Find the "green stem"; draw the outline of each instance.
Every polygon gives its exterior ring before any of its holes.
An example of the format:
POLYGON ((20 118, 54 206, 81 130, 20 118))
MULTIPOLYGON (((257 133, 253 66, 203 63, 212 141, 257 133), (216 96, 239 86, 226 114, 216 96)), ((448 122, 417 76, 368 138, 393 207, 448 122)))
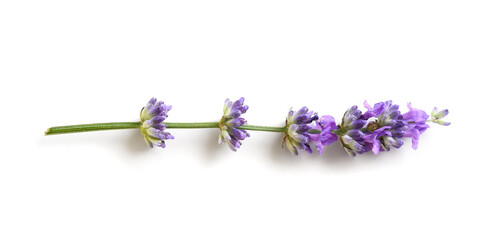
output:
POLYGON ((217 122, 205 122, 187 123, 177 123, 167 122, 163 122, 163 124, 165 124, 167 128, 219 128, 219 123, 217 122))
POLYGON ((247 130, 260 131, 277 132, 285 132, 286 128, 284 127, 270 127, 266 126, 248 125, 247 124, 237 128, 247 130))
MULTIPOLYGON (((97 131, 106 130, 127 129, 131 129, 140 128, 142 122, 114 122, 110 123, 103 123, 85 124, 77 125, 61 126, 48 128, 44 135, 49 135, 62 134, 84 132, 97 131)), ((219 128, 219 122, 204 122, 186 123, 182 123, 164 122, 167 128, 219 128)), ((238 128, 240 129, 257 131, 278 132, 285 132, 285 127, 272 127, 266 126, 248 125, 244 125, 238 128)))
MULTIPOLYGON (((219 122, 211 122, 189 123, 177 123, 166 122, 162 123, 165 124, 167 128, 219 128, 219 122)), ((279 132, 283 132, 285 131, 285 127, 270 127, 266 126, 248 125, 247 124, 237 128, 240 128, 238 129, 251 130, 258 131, 279 132)))
POLYGON ((140 128, 141 122, 115 122, 111 123, 101 123, 87 124, 77 125, 50 127, 45 133, 45 135, 63 134, 70 133, 84 132, 97 131, 106 130, 125 129, 129 129, 140 128))

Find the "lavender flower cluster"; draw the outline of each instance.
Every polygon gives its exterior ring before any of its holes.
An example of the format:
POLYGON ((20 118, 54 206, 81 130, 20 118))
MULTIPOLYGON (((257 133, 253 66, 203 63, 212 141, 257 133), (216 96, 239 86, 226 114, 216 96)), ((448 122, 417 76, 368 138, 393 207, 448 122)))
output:
POLYGON ((171 110, 172 106, 168 105, 165 105, 163 101, 159 101, 155 98, 151 98, 147 104, 140 112, 141 126, 141 131, 144 136, 145 140, 149 147, 153 148, 153 145, 165 148, 165 140, 174 139, 174 136, 167 132, 165 132, 166 126, 163 122, 168 116, 167 112, 171 110))
MULTIPOLYGON (((367 110, 363 113, 356 105, 351 107, 344 113, 341 123, 337 125, 333 116, 325 115, 321 116, 305 107, 295 111, 291 109, 287 115, 282 144, 294 155, 298 155, 298 150, 303 150, 312 154, 314 146, 320 155, 325 147, 339 140, 346 151, 352 156, 372 151, 375 155, 382 151, 388 151, 392 148, 400 148, 404 143, 403 138, 411 138, 413 149, 417 149, 420 135, 430 127, 426 122, 431 122, 446 126, 451 124, 442 119, 449 114, 447 109, 440 111, 435 107, 430 116, 422 110, 413 107, 408 102, 408 112, 402 114, 398 106, 390 101, 376 103, 372 106, 365 101, 364 105, 367 110)), ((242 140, 250 136, 248 132, 240 128, 248 122, 240 116, 248 111, 248 106, 244 104, 244 97, 234 102, 226 98, 223 110, 223 115, 218 124, 220 131, 219 144, 226 144, 234 151, 241 147, 242 140)), ((141 112, 142 132, 149 146, 157 145, 165 148, 165 140, 174 138, 171 134, 164 131, 166 127, 163 123, 171 107, 153 98, 141 112)))
POLYGON ((230 148, 235 151, 242 145, 241 141, 250 136, 248 132, 242 129, 237 129, 248 122, 240 116, 248 110, 248 106, 243 104, 245 98, 241 98, 233 103, 228 99, 225 100, 223 111, 223 115, 219 123, 219 127, 221 131, 219 138, 219 144, 227 143, 230 148))

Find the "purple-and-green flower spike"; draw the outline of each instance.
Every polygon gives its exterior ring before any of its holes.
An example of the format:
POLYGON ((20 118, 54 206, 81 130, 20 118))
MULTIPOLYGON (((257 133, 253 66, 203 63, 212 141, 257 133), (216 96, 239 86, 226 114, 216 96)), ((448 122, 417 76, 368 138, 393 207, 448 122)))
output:
POLYGON ((236 101, 234 103, 228 99, 225 100, 223 111, 223 116, 219 123, 219 127, 221 132, 219 136, 219 143, 221 146, 224 142, 227 143, 231 150, 235 151, 242 145, 241 141, 250 136, 248 132, 242 129, 237 129, 242 126, 247 122, 241 115, 247 111, 249 107, 246 105, 244 105, 244 99, 243 97, 236 101))
POLYGON ((170 139, 174 139, 174 136, 167 132, 165 132, 166 126, 163 122, 167 117, 167 112, 173 108, 169 105, 165 105, 163 101, 159 101, 158 102, 156 98, 152 98, 147 104, 141 111, 140 116, 141 121, 141 125, 140 129, 148 146, 152 148, 154 145, 160 147, 165 148, 165 140, 170 139))
POLYGON ((313 129, 312 122, 318 119, 318 115, 312 111, 309 111, 307 107, 303 107, 295 113, 291 108, 286 119, 285 135, 283 139, 283 143, 289 151, 295 155, 298 155, 298 149, 302 149, 312 154, 312 150, 309 144, 311 140, 311 129, 313 129))

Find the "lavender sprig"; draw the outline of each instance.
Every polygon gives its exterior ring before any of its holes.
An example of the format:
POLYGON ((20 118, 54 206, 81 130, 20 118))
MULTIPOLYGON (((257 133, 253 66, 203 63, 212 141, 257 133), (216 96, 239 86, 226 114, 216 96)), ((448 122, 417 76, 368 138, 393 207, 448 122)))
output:
POLYGON ((250 136, 247 130, 257 131, 278 132, 283 133, 283 144, 293 155, 298 155, 298 150, 303 150, 309 153, 313 152, 312 146, 315 146, 321 156, 324 147, 333 143, 339 139, 345 150, 352 156, 370 151, 376 154, 382 151, 389 151, 391 147, 400 148, 404 143, 402 138, 412 138, 412 148, 417 149, 420 135, 430 127, 427 123, 431 122, 446 126, 451 124, 442 119, 450 113, 447 109, 439 111, 436 107, 429 115, 422 110, 413 107, 408 103, 409 112, 401 114, 399 106, 389 101, 376 103, 372 107, 365 101, 364 105, 367 109, 366 113, 361 112, 356 105, 348 109, 345 113, 340 124, 337 124, 332 116, 324 115, 318 118, 318 114, 304 107, 296 111, 290 110, 286 118, 285 126, 276 127, 268 126, 248 125, 246 120, 240 116, 248 111, 248 106, 244 104, 244 97, 232 103, 229 99, 225 100, 223 115, 219 122, 191 122, 183 123, 165 122, 172 107, 153 97, 140 112, 140 122, 121 122, 101 123, 51 127, 44 133, 47 135, 121 129, 134 129, 139 128, 149 147, 158 146, 164 148, 166 140, 175 139, 166 129, 173 128, 216 128, 220 129, 219 144, 226 143, 234 151, 240 148, 243 140, 250 136))

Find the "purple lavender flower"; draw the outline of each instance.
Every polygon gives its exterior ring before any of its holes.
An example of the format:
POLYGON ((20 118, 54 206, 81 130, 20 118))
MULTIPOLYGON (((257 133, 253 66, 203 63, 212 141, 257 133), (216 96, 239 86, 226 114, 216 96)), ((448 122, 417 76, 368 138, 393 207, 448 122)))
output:
POLYGON ((285 135, 283 139, 283 144, 285 144, 288 150, 295 155, 299 155, 297 149, 301 149, 305 150, 310 153, 312 153, 312 149, 311 149, 309 144, 311 140, 311 135, 310 130, 314 127, 310 125, 314 122, 313 121, 318 119, 317 114, 312 111, 309 111, 307 107, 303 107, 295 113, 291 108, 286 119, 286 128, 285 135))
POLYGON ((410 111, 402 115, 403 116, 403 120, 407 122, 407 127, 405 131, 404 137, 408 137, 412 139, 412 148, 416 150, 418 147, 418 142, 420 134, 421 134, 430 126, 426 124, 426 122, 429 116, 423 111, 412 107, 410 102, 407 105, 410 111))
POLYGON ((343 117, 341 125, 337 126, 340 128, 336 130, 338 132, 339 138, 345 150, 352 156, 356 156, 357 153, 361 154, 367 151, 367 145, 364 139, 364 134, 361 130, 366 124, 366 120, 361 111, 355 105, 348 109, 345 113, 343 117))
POLYGON ((158 102, 156 98, 152 98, 147 104, 141 111, 140 115, 141 123, 141 132, 144 136, 145 140, 150 147, 153 148, 153 145, 160 147, 165 148, 165 140, 170 139, 174 139, 174 136, 169 133, 163 131, 167 128, 163 123, 167 116, 167 112, 173 108, 169 105, 165 105, 163 101, 159 101, 158 102))
POLYGON ((451 124, 450 122, 446 122, 441 119, 448 115, 449 111, 447 109, 441 110, 443 111, 438 111, 438 110, 435 106, 431 113, 431 121, 435 123, 437 123, 441 125, 447 126, 451 124))
POLYGON ((228 144, 231 150, 235 151, 242 145, 241 141, 250 136, 248 132, 242 129, 237 129, 246 123, 246 120, 240 116, 248 110, 248 105, 243 105, 244 101, 243 97, 238 100, 232 103, 228 98, 225 101, 223 112, 223 116, 219 123, 219 127, 221 131, 219 138, 219 144, 221 145, 225 142, 228 144))
POLYGON ((311 141, 315 142, 317 143, 316 147, 318 150, 319 155, 321 155, 323 150, 323 147, 329 145, 338 140, 338 136, 334 133, 333 134, 333 130, 337 129, 337 127, 335 121, 333 117, 328 115, 322 115, 316 122, 315 120, 316 124, 313 128, 313 129, 317 129, 321 131, 321 133, 319 134, 311 134, 310 137, 311 141))
POLYGON ((391 146, 397 148, 401 147, 404 142, 400 139, 405 136, 405 131, 407 128, 407 123, 399 110, 399 105, 392 104, 392 101, 381 102, 376 104, 372 108, 365 100, 365 106, 368 110, 364 115, 368 121, 365 133, 366 133, 365 140, 367 143, 371 144, 371 148, 375 155, 379 153, 379 152, 384 150, 389 151, 391 146))

